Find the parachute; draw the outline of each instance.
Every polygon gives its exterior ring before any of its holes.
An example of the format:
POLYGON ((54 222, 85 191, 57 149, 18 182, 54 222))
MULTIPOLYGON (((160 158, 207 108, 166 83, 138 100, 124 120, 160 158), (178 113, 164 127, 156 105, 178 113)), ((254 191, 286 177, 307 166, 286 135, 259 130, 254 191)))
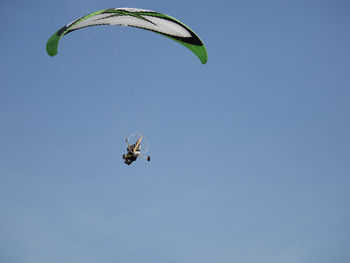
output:
POLYGON ((118 25, 134 27, 154 32, 167 37, 183 45, 193 52, 200 60, 204 65, 207 61, 207 52, 205 46, 201 40, 191 29, 181 22, 167 15, 153 11, 133 8, 113 8, 94 12, 79 18, 66 25, 53 34, 47 42, 46 46, 47 54, 54 57, 57 53, 57 49, 60 39, 65 35, 76 30, 87 27, 98 25, 118 25))

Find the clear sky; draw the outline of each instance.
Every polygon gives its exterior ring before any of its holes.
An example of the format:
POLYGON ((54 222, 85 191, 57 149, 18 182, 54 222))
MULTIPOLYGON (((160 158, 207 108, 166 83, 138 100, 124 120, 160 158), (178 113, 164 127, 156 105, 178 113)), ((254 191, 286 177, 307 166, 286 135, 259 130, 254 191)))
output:
POLYGON ((134 263, 236 262, 297 263, 350 262, 350 208, 350 120, 350 5, 348 1, 301 0, 233 1, 166 1, 154 0, 144 1, 76 0, 46 1, 2 0, 0 57, 0 262, 13 263, 112 262, 134 263), (208 63, 204 65, 188 50, 177 43, 154 33, 126 27, 95 27, 74 32, 62 38, 57 56, 52 58, 46 54, 45 45, 48 38, 63 25, 89 12, 112 7, 131 7, 149 9, 168 14, 186 23, 201 37, 208 49, 208 63), (124 135, 140 131, 150 142, 151 163, 141 159, 127 167, 120 157, 125 152, 124 135))

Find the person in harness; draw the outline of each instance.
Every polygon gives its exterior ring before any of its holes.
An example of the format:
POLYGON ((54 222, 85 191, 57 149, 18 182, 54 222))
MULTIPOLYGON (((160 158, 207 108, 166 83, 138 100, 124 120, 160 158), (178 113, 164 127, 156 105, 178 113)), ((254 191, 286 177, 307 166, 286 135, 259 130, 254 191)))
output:
MULTIPOLYGON (((137 158, 141 156, 142 157, 141 149, 141 145, 142 137, 140 137, 135 144, 130 145, 127 139, 126 138, 127 147, 127 151, 126 156, 124 153, 122 157, 123 159, 125 164, 129 165, 135 161, 137 160, 137 158)), ((150 156, 147 156, 147 158, 144 157, 147 161, 150 161, 150 156)))

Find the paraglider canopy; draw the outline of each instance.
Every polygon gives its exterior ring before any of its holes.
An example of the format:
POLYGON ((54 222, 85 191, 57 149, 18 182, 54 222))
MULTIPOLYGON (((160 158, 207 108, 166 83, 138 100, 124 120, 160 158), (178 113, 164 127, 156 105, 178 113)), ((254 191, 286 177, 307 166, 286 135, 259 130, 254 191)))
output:
POLYGON ((57 53, 57 49, 60 38, 69 33, 82 28, 99 25, 119 25, 135 27, 155 32, 165 36, 181 44, 191 50, 200 60, 204 65, 207 61, 207 52, 203 43, 197 35, 187 26, 181 22, 170 16, 153 11, 133 8, 113 8, 94 12, 79 18, 69 23, 53 34, 47 42, 46 47, 47 53, 51 56, 55 56, 57 53))

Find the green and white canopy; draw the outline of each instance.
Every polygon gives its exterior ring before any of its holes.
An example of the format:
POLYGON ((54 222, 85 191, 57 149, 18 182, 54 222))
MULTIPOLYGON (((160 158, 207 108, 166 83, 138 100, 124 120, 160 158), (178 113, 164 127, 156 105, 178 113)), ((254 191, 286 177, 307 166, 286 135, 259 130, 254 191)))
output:
POLYGON ((204 65, 207 61, 207 53, 206 48, 201 40, 191 29, 181 22, 167 15, 148 10, 129 8, 114 8, 112 9, 108 9, 97 11, 77 19, 61 28, 61 29, 54 33, 47 42, 46 47, 47 53, 51 56, 55 56, 57 53, 57 48, 60 38, 66 34, 79 29, 97 25, 119 25, 135 27, 155 32, 174 40, 191 50, 200 60, 204 65))

